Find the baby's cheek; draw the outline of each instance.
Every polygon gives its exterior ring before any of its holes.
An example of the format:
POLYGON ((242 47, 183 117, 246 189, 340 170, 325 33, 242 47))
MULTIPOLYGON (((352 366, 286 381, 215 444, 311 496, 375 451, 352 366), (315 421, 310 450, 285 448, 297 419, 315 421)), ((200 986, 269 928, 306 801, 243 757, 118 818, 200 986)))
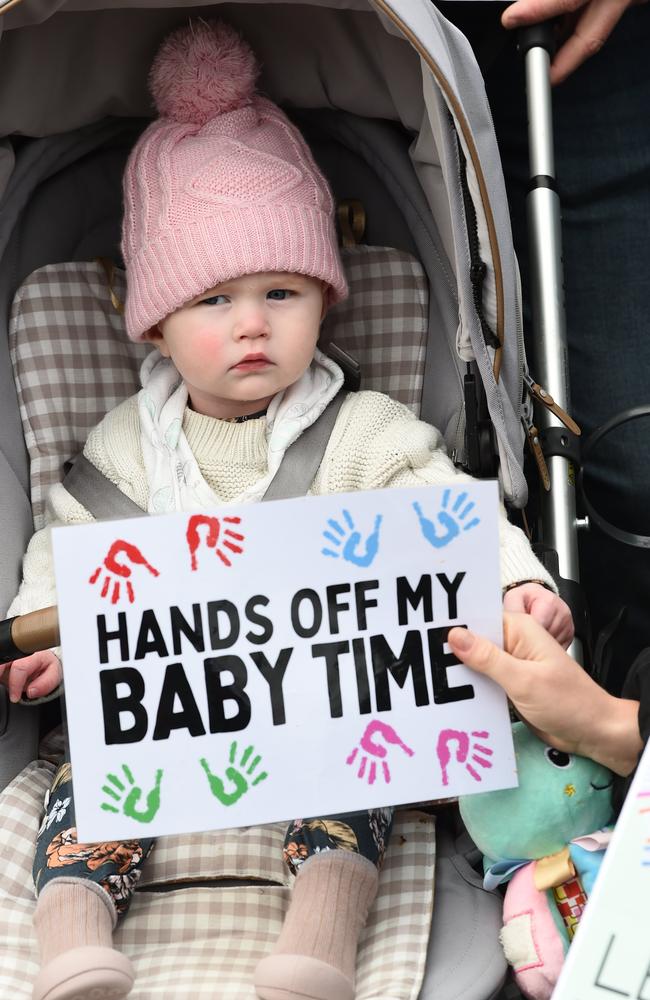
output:
POLYGON ((211 330, 200 330, 192 339, 192 343, 188 353, 194 363, 202 364, 212 362, 221 356, 222 352, 222 346, 211 330))

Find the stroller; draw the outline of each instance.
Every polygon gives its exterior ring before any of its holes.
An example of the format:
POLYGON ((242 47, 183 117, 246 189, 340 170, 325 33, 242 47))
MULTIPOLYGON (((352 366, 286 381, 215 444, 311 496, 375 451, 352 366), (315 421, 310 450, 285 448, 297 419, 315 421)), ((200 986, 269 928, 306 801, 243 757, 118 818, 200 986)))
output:
MULTIPOLYGON (((43 497, 105 411, 136 390, 141 348, 124 343, 119 308, 123 289, 119 261, 120 178, 127 153, 150 113, 145 72, 163 35, 190 16, 222 16, 244 33, 265 67, 261 86, 295 118, 335 192, 352 296, 330 319, 325 335, 339 357, 359 360, 362 386, 390 392, 443 432, 452 459, 475 475, 499 474, 505 498, 516 508, 527 503, 522 454, 528 411, 518 278, 500 164, 482 81, 468 42, 427 0, 314 0, 310 2, 195 4, 149 2, 141 9, 108 0, 60 0, 44 9, 39 0, 10 0, 0 7, 0 156, 1 348, 0 494, 4 556, 0 578, 0 602, 5 610, 18 588, 22 556, 34 525, 42 523, 43 497)), ((156 851, 118 942, 125 951, 143 954, 133 1000, 172 995, 252 996, 249 972, 278 929, 288 893, 286 875, 279 868, 278 831, 271 827, 247 830, 246 843, 212 835, 167 839, 156 851), (188 867, 188 854, 200 858, 200 868, 188 867)), ((501 901, 483 890, 449 813, 442 809, 438 824, 433 921, 434 818, 428 813, 406 813, 394 837, 402 846, 381 877, 387 888, 380 896, 362 943, 357 996, 365 998, 491 997, 502 986, 506 966, 497 943, 501 901)), ((30 880, 31 850, 51 769, 52 741, 37 750, 42 723, 36 711, 3 703, 2 712, 3 858, 11 858, 0 881, 3 902, 0 920, 6 951, 0 973, 5 995, 29 996, 26 982, 36 963, 28 925, 33 904, 30 880)))

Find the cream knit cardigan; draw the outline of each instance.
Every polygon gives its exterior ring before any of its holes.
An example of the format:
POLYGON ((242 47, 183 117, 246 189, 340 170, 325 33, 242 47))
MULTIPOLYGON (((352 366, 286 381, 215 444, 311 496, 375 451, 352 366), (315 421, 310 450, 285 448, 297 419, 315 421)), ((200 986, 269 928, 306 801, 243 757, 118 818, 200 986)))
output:
MULTIPOLYGON (((468 481, 470 477, 458 472, 446 454, 441 434, 433 427, 417 419, 405 406, 380 393, 365 391, 349 394, 342 406, 324 456, 309 493, 313 495, 468 481)), ((224 504, 232 503, 267 472, 267 444, 264 417, 237 424, 210 418, 185 409, 182 428, 204 478, 224 504)), ((86 457, 143 510, 147 509, 148 489, 142 454, 137 396, 133 396, 108 414, 90 434, 84 450, 86 457)), ((60 483, 51 490, 47 511, 48 525, 33 536, 24 559, 22 585, 8 612, 11 617, 56 603, 50 534, 53 524, 77 524, 92 521, 92 516, 70 495, 60 483)), ((529 580, 541 581, 556 589, 550 576, 533 553, 523 532, 509 523, 502 508, 500 526, 501 581, 503 587, 529 580)))

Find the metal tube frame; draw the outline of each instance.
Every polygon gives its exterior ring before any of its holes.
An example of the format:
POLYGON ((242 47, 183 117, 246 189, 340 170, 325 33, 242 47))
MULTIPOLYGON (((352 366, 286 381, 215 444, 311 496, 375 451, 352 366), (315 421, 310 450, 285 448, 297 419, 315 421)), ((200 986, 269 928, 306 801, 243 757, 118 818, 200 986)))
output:
MULTIPOLYGON (((549 75, 550 53, 542 44, 532 44, 525 53, 526 88, 528 111, 529 164, 530 186, 527 201, 533 323, 534 372, 536 380, 547 389, 561 407, 570 413, 570 397, 567 338, 565 321, 560 202, 555 186, 555 172, 550 79, 549 75)), ((551 483, 550 492, 543 492, 541 504, 543 543, 557 552, 560 577, 579 583, 576 507, 576 474, 572 462, 563 456, 550 456, 547 461, 551 483)), ((545 407, 537 407, 536 420, 539 428, 562 427, 561 423, 545 407)), ((582 643, 576 639, 569 652, 582 663, 583 656, 582 643)))

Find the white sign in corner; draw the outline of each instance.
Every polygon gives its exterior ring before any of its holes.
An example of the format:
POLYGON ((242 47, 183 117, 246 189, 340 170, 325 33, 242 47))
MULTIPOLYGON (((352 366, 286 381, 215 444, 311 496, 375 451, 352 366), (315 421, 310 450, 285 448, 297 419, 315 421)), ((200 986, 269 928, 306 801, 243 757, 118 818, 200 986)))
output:
POLYGON ((645 750, 626 798, 593 889, 553 994, 553 1000, 650 1000, 650 744, 645 750))
POLYGON ((508 787, 517 783, 506 695, 490 681, 459 664, 445 643, 450 625, 466 625, 500 643, 502 626, 497 484, 473 482, 447 486, 334 495, 54 529, 53 539, 78 837, 84 841, 125 839, 330 815, 508 787))

